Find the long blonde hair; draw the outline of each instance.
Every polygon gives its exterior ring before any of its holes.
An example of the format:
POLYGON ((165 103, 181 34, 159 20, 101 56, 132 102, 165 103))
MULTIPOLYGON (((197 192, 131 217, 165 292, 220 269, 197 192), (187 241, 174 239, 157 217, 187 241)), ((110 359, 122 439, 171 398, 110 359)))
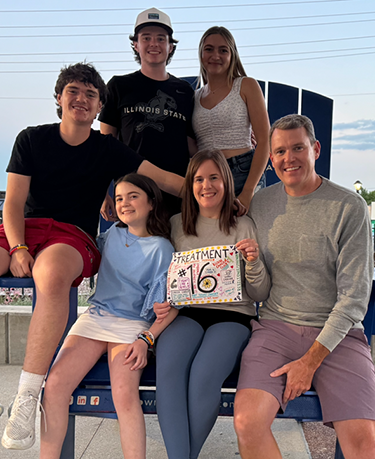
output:
POLYGON ((228 69, 228 83, 232 83, 233 79, 240 77, 247 76, 243 66, 241 62, 240 58, 234 38, 230 31, 224 27, 220 26, 213 26, 206 31, 203 35, 200 41, 199 46, 200 77, 206 85, 208 81, 207 72, 203 65, 202 60, 202 56, 204 44, 205 41, 208 36, 217 34, 222 36, 225 40, 231 52, 231 58, 230 65, 228 69))

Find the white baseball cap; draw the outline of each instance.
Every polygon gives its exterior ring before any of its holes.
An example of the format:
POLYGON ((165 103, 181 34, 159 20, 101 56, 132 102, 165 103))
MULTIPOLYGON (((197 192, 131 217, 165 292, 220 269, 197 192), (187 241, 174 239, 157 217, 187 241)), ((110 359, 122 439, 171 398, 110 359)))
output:
POLYGON ((170 18, 167 14, 155 8, 150 8, 140 13, 137 17, 135 25, 134 34, 138 33, 141 28, 150 25, 154 25, 159 26, 165 29, 168 33, 172 35, 173 31, 170 18))

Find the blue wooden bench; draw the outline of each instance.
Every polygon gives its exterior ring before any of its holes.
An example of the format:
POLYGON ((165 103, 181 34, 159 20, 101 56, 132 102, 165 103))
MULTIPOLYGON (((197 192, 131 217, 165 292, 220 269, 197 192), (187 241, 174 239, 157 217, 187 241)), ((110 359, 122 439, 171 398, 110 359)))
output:
MULTIPOLYGON (((81 415, 108 418, 117 418, 112 399, 108 366, 106 356, 103 356, 84 378, 72 395, 71 404, 69 408, 69 421, 68 430, 60 457, 62 459, 74 459, 75 443, 75 417, 81 415)), ((321 421, 322 417, 319 399, 315 392, 311 390, 289 403, 284 414, 279 414, 277 418, 291 418, 300 422, 305 421, 321 421)), ((143 412, 147 414, 156 414, 155 385, 155 362, 153 359, 143 372, 140 387, 140 396, 143 412)), ((238 370, 229 376, 223 385, 221 403, 219 416, 233 416, 234 397, 238 374, 238 370)), ((364 320, 365 332, 370 343, 375 331, 375 280, 373 286, 366 316, 364 320)), ((34 288, 34 281, 29 278, 2 278, 0 280, 0 288, 34 288)), ((77 288, 72 288, 70 294, 70 309, 67 331, 77 318, 77 288)), ((335 459, 345 459, 337 442, 335 459)), ((33 302, 34 308, 36 297, 34 289, 33 302)))
MULTIPOLYGON (((62 452, 61 459, 74 459, 75 416, 83 415, 110 418, 116 418, 111 392, 108 366, 106 356, 103 356, 86 376, 78 387, 73 393, 69 410, 69 425, 62 452)), ((315 391, 311 390, 289 403, 285 412, 276 416, 280 418, 294 419, 300 422, 315 421, 322 421, 321 409, 318 397, 315 391)), ((155 363, 153 359, 143 372, 140 385, 140 398, 144 414, 156 414, 155 382, 155 363)), ((221 402, 219 416, 233 416, 234 400, 238 374, 238 370, 229 376, 223 384, 221 402)), ((375 333, 375 281, 374 283, 368 309, 364 322, 366 336, 371 343, 371 336, 375 333)), ((344 459, 340 447, 337 441, 335 459, 344 459)))

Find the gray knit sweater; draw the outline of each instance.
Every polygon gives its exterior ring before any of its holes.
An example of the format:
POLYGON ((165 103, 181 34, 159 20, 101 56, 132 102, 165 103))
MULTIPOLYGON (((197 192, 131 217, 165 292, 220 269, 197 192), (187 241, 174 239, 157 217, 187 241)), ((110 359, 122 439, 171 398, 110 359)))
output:
POLYGON ((300 197, 293 197, 286 194, 283 184, 279 183, 258 192, 253 199, 250 212, 257 229, 257 239, 272 281, 270 295, 260 312, 261 318, 284 321, 289 323, 322 328, 317 340, 331 351, 337 346, 351 328, 362 328, 361 322, 366 312, 372 283, 373 269, 373 252, 369 214, 365 201, 357 194, 339 186, 324 178, 321 186, 313 193, 300 197))

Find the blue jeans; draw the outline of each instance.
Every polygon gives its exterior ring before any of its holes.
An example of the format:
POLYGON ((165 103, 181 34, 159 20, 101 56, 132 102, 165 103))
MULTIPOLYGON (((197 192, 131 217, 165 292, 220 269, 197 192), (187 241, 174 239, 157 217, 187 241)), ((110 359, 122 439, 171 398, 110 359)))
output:
MULTIPOLYGON (((253 156, 255 151, 254 149, 247 152, 237 156, 232 157, 227 160, 233 176, 235 189, 235 196, 237 196, 241 193, 248 176, 251 167, 253 156)), ((256 193, 260 189, 266 187, 266 178, 264 172, 255 190, 256 193)))

